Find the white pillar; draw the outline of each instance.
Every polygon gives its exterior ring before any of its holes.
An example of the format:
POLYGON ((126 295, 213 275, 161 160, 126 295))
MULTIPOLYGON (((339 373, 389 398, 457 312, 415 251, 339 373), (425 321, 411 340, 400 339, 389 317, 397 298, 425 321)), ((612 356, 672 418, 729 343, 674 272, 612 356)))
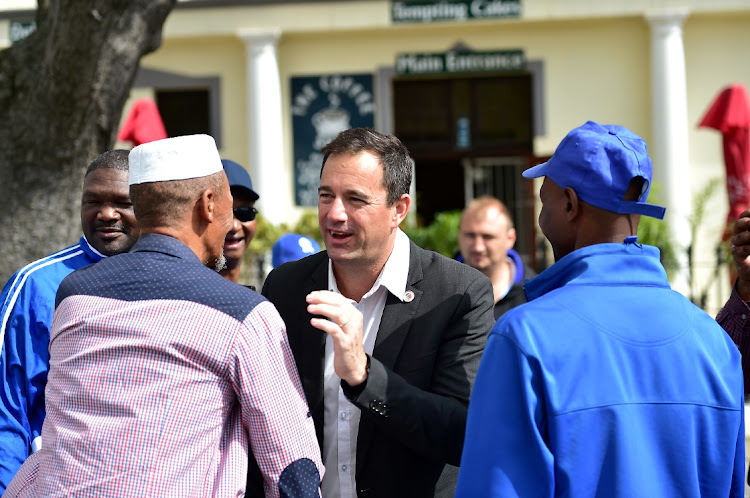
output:
POLYGON ((249 167, 255 189, 260 196, 258 207, 265 218, 275 224, 287 221, 287 214, 293 203, 283 140, 281 91, 276 45, 281 34, 279 29, 250 29, 242 29, 238 34, 245 44, 246 50, 247 84, 247 99, 249 167))
POLYGON ((660 185, 660 199, 667 207, 665 221, 675 248, 679 267, 671 276, 671 284, 674 289, 687 295, 689 291, 689 281, 686 249, 690 242, 689 216, 691 211, 691 189, 688 141, 687 98, 685 61, 682 33, 682 25, 689 12, 683 9, 670 9, 665 11, 655 11, 647 13, 646 18, 650 25, 651 41, 652 123, 653 131, 649 151, 654 165, 654 181, 660 185))

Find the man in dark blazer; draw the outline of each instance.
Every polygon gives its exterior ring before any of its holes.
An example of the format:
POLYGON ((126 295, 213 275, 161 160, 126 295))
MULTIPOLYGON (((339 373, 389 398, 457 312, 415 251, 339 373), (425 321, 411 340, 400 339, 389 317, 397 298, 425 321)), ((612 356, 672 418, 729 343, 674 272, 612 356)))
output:
POLYGON ((407 150, 397 138, 365 129, 351 129, 340 133, 325 149, 318 204, 320 228, 327 250, 277 268, 266 279, 262 293, 276 306, 287 326, 289 340, 314 421, 326 468, 322 487, 323 497, 433 497, 436 483, 445 464, 459 465, 470 393, 489 330, 494 323, 492 287, 488 278, 473 268, 416 246, 398 227, 409 210, 412 164, 407 150))

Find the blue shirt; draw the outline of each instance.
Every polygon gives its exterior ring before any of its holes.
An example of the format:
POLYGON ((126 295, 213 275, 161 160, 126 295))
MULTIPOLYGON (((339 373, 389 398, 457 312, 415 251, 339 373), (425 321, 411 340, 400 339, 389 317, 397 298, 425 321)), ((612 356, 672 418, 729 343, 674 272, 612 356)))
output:
POLYGON ((45 415, 44 389, 46 384, 49 367, 49 343, 56 293, 62 280, 76 269, 95 263, 104 257, 89 245, 82 236, 79 243, 52 254, 26 266, 14 274, 6 284, 0 295, 0 340, 2 344, 0 359, 0 496, 4 492, 16 472, 30 453, 39 449, 41 442, 40 436, 45 415))
POLYGON ((743 496, 744 454, 744 407, 742 374, 738 350, 715 321, 683 296, 671 290, 656 248, 628 241, 624 244, 598 244, 573 251, 525 285, 529 302, 507 312, 494 327, 487 344, 470 401, 467 430, 456 497, 649 496, 743 496))

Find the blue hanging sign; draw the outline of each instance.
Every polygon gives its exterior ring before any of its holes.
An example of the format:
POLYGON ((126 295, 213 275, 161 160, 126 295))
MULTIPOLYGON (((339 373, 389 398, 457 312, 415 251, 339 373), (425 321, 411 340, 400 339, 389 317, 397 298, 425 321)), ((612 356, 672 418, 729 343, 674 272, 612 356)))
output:
POLYGON ((291 98, 295 193, 295 201, 298 206, 317 206, 319 182, 323 156, 320 150, 341 131, 351 128, 359 127, 374 128, 374 117, 373 76, 369 74, 354 74, 350 75, 328 75, 291 78, 291 98))

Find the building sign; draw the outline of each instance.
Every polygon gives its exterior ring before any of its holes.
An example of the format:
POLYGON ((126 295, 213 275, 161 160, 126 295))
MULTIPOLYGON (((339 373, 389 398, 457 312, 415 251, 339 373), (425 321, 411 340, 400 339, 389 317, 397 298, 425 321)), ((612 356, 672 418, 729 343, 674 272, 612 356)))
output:
POLYGON ((460 73, 483 72, 516 71, 523 70, 527 67, 523 50, 502 50, 500 51, 451 51, 444 53, 421 53, 401 54, 397 55, 395 66, 396 73, 402 75, 460 73))
POLYGON ((520 0, 429 0, 397 1, 393 0, 391 12, 393 23, 426 23, 442 21, 463 21, 477 19, 520 18, 520 0))
POLYGON ((311 77, 291 77, 291 101, 294 153, 295 200, 298 206, 317 206, 320 172, 323 158, 321 149, 341 131, 356 127, 374 127, 374 117, 373 76, 369 74, 356 74, 352 75, 327 75, 311 77))
POLYGON ((30 21, 10 21, 10 31, 9 36, 11 43, 15 43, 27 37, 36 30, 36 22, 32 20, 30 21))

